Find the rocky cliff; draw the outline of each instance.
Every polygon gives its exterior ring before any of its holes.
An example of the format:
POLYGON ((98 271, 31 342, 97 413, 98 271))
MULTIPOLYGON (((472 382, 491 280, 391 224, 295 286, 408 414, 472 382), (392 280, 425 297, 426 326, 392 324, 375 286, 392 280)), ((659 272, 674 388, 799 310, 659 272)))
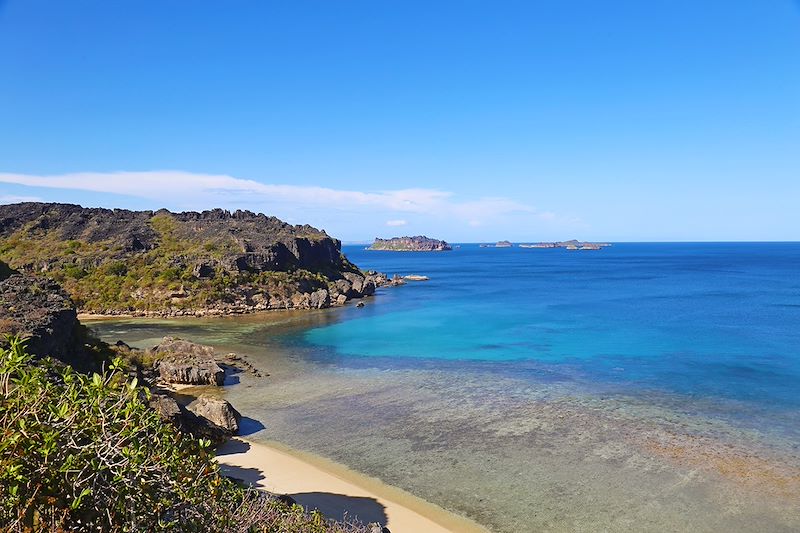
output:
POLYGON ((79 370, 85 371, 98 370, 105 357, 87 334, 85 328, 78 322, 74 306, 68 295, 52 280, 19 274, 10 270, 6 264, 0 262, 0 335, 18 335, 26 340, 27 351, 37 357, 50 356, 79 370))
POLYGON ((363 274, 343 256, 340 241, 310 226, 293 226, 272 217, 247 211, 230 212, 219 209, 201 212, 138 211, 85 208, 77 205, 44 203, 20 203, 0 207, 0 258, 21 272, 47 276, 61 283, 74 300, 80 311, 112 314, 161 315, 226 314, 269 309, 320 308, 343 304, 346 300, 372 294, 381 279, 363 274))

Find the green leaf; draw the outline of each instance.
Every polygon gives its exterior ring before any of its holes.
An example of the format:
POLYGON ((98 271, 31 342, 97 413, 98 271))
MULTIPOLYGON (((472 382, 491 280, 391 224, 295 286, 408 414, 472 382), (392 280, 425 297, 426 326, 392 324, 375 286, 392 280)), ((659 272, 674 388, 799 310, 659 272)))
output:
POLYGON ((90 488, 86 488, 84 489, 83 489, 79 496, 70 504, 70 508, 73 510, 77 509, 80 505, 82 500, 85 496, 88 496, 92 492, 90 488))

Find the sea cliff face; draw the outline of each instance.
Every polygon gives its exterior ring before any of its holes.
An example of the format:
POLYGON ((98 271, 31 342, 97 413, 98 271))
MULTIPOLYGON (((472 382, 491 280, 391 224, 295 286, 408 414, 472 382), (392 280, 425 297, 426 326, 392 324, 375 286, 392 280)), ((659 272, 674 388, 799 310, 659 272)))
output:
POLYGON ((22 203, 0 206, 0 258, 21 272, 47 276, 61 282, 81 312, 168 316, 242 313, 270 309, 319 308, 342 305, 349 299, 370 295, 385 279, 378 275, 364 275, 341 254, 341 242, 310 226, 289 225, 276 218, 247 211, 230 212, 219 209, 201 212, 138 211, 85 208, 73 204, 22 203))
POLYGON ((396 237, 389 239, 376 238, 374 242, 368 249, 371 250, 396 251, 447 251, 453 249, 446 241, 429 238, 425 236, 417 236, 407 237, 396 237))

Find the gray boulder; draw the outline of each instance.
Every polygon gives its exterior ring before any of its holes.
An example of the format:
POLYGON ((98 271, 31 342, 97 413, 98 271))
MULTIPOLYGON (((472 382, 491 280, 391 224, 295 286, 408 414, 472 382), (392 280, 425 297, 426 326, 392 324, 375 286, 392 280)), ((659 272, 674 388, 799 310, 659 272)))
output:
POLYGON ((201 396, 194 402, 190 404, 189 409, 198 416, 206 419, 218 426, 233 434, 238 433, 241 415, 227 400, 205 396, 201 396))
POLYGON ((330 306, 330 296, 327 290, 324 289, 320 289, 310 294, 309 303, 311 308, 318 309, 326 308, 330 306))
POLYGON ((350 282, 352 288, 349 292, 348 297, 354 298, 355 297, 360 297, 362 294, 364 279, 361 275, 354 273, 346 272, 342 274, 346 280, 350 282))

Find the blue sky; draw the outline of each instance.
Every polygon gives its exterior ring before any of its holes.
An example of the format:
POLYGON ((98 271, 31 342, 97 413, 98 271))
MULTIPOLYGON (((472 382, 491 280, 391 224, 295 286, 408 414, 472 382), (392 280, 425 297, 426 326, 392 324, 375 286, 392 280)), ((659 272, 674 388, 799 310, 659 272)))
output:
POLYGON ((790 0, 517 1, 151 2, 0 0, 0 203, 32 198, 97 206, 158 209, 244 208, 273 214, 294 223, 311 223, 348 242, 418 232, 453 241, 583 239, 614 240, 800 240, 800 7, 790 0))

